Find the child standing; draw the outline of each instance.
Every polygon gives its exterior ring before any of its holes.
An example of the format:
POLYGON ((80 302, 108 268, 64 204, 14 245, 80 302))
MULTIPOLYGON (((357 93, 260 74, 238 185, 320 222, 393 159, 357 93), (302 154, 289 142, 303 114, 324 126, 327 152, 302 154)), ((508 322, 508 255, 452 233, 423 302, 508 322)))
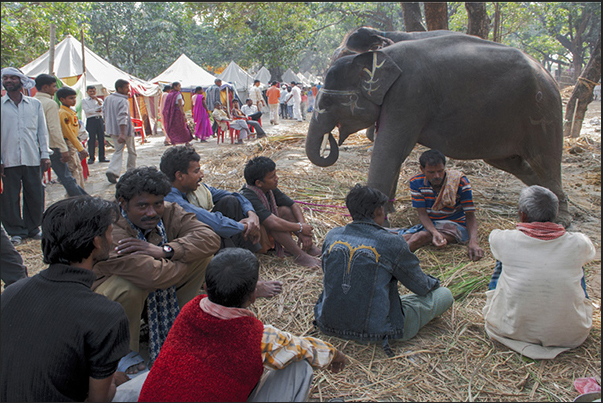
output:
POLYGON ((80 161, 88 157, 88 153, 78 139, 79 127, 78 119, 75 111, 70 108, 76 106, 77 98, 77 94, 71 87, 63 87, 58 90, 56 94, 61 104, 59 111, 60 120, 63 136, 68 147, 71 158, 68 164, 69 169, 80 187, 84 188, 84 181, 83 168, 80 161))

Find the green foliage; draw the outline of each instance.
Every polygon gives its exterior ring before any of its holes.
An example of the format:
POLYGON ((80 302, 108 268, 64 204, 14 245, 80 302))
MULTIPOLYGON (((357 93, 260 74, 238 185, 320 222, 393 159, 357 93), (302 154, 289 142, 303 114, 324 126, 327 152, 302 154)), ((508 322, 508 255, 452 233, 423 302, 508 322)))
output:
POLYGON ((55 23, 55 33, 58 43, 65 35, 70 34, 79 38, 79 33, 82 22, 81 13, 85 11, 90 3, 42 2, 30 3, 8 2, 1 2, 1 41, 2 45, 1 60, 2 67, 11 66, 20 68, 48 50, 50 45, 50 24, 55 23))

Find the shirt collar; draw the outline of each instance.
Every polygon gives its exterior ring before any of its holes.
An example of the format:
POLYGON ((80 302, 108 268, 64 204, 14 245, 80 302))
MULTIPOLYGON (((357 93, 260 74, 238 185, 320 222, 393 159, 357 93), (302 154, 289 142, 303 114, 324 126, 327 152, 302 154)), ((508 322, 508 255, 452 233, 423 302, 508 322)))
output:
POLYGON ((43 98, 52 99, 52 98, 49 94, 42 92, 38 91, 34 97, 39 97, 43 98))
POLYGON ((64 264, 51 264, 47 269, 40 272, 40 276, 50 281, 57 282, 73 282, 82 284, 89 288, 90 288, 96 279, 96 275, 90 270, 64 264))
MULTIPOLYGON (((8 94, 5 94, 2 98, 2 103, 10 102, 14 104, 14 103, 10 97, 9 98, 8 94)), ((30 103, 30 98, 32 97, 29 97, 23 94, 21 102, 30 103)))

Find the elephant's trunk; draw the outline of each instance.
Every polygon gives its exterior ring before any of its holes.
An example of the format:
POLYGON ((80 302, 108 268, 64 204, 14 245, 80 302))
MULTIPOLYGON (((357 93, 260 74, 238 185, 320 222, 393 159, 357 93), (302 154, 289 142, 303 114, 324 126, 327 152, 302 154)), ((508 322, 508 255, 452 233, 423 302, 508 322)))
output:
POLYGON ((325 167, 333 165, 338 160, 339 152, 337 142, 330 131, 317 130, 317 125, 314 121, 311 121, 306 141, 306 153, 309 160, 314 164, 321 167, 325 167), (328 156, 322 156, 324 141, 327 134, 330 148, 328 156))

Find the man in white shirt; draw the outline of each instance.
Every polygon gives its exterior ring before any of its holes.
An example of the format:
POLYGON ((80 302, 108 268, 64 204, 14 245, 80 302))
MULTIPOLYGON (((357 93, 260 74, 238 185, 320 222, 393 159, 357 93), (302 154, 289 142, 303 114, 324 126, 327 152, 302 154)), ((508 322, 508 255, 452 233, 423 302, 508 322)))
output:
POLYGON ((69 152, 69 148, 64 139, 59 116, 59 106, 53 98, 57 90, 56 77, 48 74, 40 74, 35 78, 37 92, 34 97, 41 102, 45 115, 47 127, 49 135, 49 146, 52 151, 50 156, 51 166, 69 196, 87 195, 87 192, 80 186, 72 175, 70 170, 68 164, 72 158, 69 152))
POLYGON ((293 108, 293 116, 298 122, 302 122, 301 107, 301 90, 298 84, 294 81, 291 82, 292 87, 291 94, 292 94, 293 108))
POLYGON ((257 109, 261 111, 262 107, 266 106, 265 105, 261 89, 259 88, 260 86, 260 80, 255 79, 257 80, 254 80, 253 86, 250 87, 249 92, 249 96, 252 101, 253 105, 257 107, 257 109))
POLYGON ((136 165, 135 135, 130 115, 129 99, 129 82, 122 79, 118 79, 115 84, 116 92, 109 95, 105 101, 103 106, 103 110, 106 122, 106 131, 112 137, 115 147, 115 151, 111 158, 109 166, 106 173, 107 178, 110 183, 116 183, 121 171, 122 165, 124 146, 127 147, 128 153, 127 166, 127 170, 134 169, 136 165))
POLYGON ((51 167, 48 131, 43 106, 39 100, 23 95, 21 90, 34 88, 35 82, 16 68, 8 67, 1 70, 2 85, 8 91, 1 99, 1 159, 0 172, 3 182, 3 191, 0 201, 1 221, 6 231, 11 237, 11 242, 16 245, 20 244, 23 238, 41 239, 40 227, 44 208, 44 189, 41 179, 42 174, 51 167), (23 189, 23 215, 21 215, 21 189, 23 189))
POLYGON ((487 300, 483 312, 486 333, 492 338, 527 357, 534 359, 552 359, 562 352, 577 347, 583 343, 589 335, 592 324, 592 305, 586 293, 583 266, 595 258, 595 247, 586 235, 575 232, 567 232, 562 225, 554 223, 558 213, 559 203, 557 196, 546 188, 535 185, 523 189, 520 194, 518 205, 520 221, 513 230, 494 229, 488 237, 493 256, 497 259, 497 267, 486 293, 487 300))
POLYGON ((89 133, 88 146, 88 153, 89 155, 88 164, 93 164, 95 160, 95 147, 97 143, 99 150, 98 152, 99 162, 110 162, 105 157, 105 144, 104 139, 105 135, 104 130, 104 122, 102 112, 103 100, 96 96, 96 90, 95 86, 91 85, 87 87, 87 92, 88 96, 82 100, 82 108, 86 115, 86 129, 89 133))
POLYGON ((256 130, 259 138, 265 137, 266 136, 265 132, 261 126, 259 120, 263 113, 258 111, 258 108, 254 105, 252 100, 248 98, 246 101, 246 104, 241 107, 241 111, 250 119, 247 123, 256 130))

